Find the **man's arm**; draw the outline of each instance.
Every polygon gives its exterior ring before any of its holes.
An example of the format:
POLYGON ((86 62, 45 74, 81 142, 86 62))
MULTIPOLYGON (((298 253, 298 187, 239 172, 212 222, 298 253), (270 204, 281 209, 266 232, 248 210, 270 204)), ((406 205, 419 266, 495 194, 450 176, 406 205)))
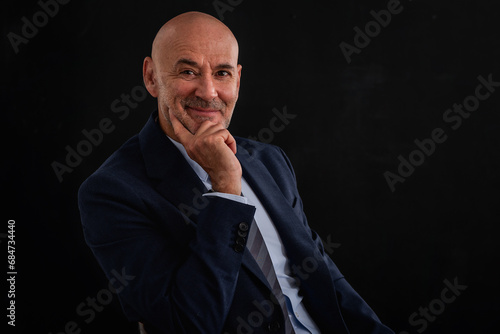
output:
MULTIPOLYGON (((250 227, 255 210, 253 206, 217 196, 206 196, 208 203, 198 215, 196 228, 186 225, 180 210, 162 198, 155 198, 156 202, 165 202, 165 206, 152 211, 150 197, 154 191, 149 184, 134 185, 134 179, 128 179, 128 175, 107 175, 102 171, 85 183, 80 190, 80 206, 86 239, 107 275, 119 267, 137 278, 119 295, 126 313, 136 315, 138 321, 153 325, 162 332, 173 333, 221 332, 232 301, 241 264, 244 245, 234 246, 237 232, 242 223, 250 227), (194 238, 189 243, 186 236, 194 234, 194 238), (163 212, 159 217, 157 211, 163 212)), ((241 166, 236 156, 236 141, 223 125, 208 121, 203 122, 195 134, 191 133, 169 112, 171 124, 176 137, 185 148, 189 156, 208 172, 214 191, 235 197, 241 194, 241 166)))
POLYGON ((159 216, 144 199, 145 194, 135 192, 142 187, 122 178, 102 172, 93 176, 82 185, 79 194, 79 203, 86 240, 108 277, 113 278, 112 271, 123 273, 130 279, 123 284, 114 280, 113 287, 117 290, 125 312, 131 320, 140 321, 155 328, 160 333, 192 333, 221 332, 229 309, 231 305, 243 254, 233 248, 239 226, 243 221, 250 225, 255 211, 255 207, 216 197, 207 198, 208 204, 199 214, 196 228, 185 223, 185 218, 177 207, 164 200, 164 215, 159 216))

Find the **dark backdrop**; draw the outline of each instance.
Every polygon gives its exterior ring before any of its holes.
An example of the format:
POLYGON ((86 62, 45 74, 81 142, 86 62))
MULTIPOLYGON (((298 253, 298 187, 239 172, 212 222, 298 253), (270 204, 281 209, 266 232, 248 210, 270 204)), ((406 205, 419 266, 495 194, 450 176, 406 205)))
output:
POLYGON ((232 29, 240 43, 240 61, 243 66, 240 98, 229 130, 242 137, 252 136, 282 147, 294 165, 308 220, 329 246, 331 256, 354 287, 396 333, 494 333, 499 324, 498 283, 499 249, 495 227, 498 223, 499 111, 500 87, 491 86, 490 96, 476 104, 478 77, 500 82, 500 31, 493 1, 446 1, 402 0, 389 21, 380 11, 387 9, 388 1, 359 1, 347 2, 222 0, 218 1, 74 1, 49 8, 44 17, 39 1, 9 1, 2 3, 2 112, 4 128, 2 175, 3 204, 2 252, 7 259, 7 230, 9 218, 16 221, 16 328, 19 333, 63 333, 118 333, 135 333, 135 324, 127 324, 115 295, 106 294, 108 283, 83 239, 77 204, 77 187, 125 140, 139 131, 155 107, 155 99, 142 96, 142 60, 148 54, 156 31, 164 22, 183 11, 198 10, 217 16, 232 29), (90 149, 80 145, 86 155, 58 178, 53 168, 54 162, 66 165, 67 149, 75 149, 86 136, 81 131, 95 129, 106 117, 115 127, 90 149), (448 109, 466 100, 472 110, 469 117, 444 121, 448 109), (411 159, 417 167, 400 167, 404 177, 391 188, 385 176, 389 171, 394 179, 402 159, 411 159), (269 124, 278 111, 285 112, 290 116, 285 127, 271 132, 269 124), (91 319, 88 303, 97 296, 104 304, 91 319), (343 41, 359 49, 347 60, 340 46, 343 41), (364 31, 367 22, 371 41, 356 36, 355 26, 364 31), (437 136, 441 143, 429 144, 432 132, 441 129, 445 134, 437 136), (372 10, 386 22, 377 30, 372 10), (428 155, 421 152, 414 140, 425 142, 428 155), (38 23, 37 33, 25 26, 26 21, 38 23), (447 284, 460 287, 446 292, 447 284), (133 96, 126 105, 126 95, 133 96))

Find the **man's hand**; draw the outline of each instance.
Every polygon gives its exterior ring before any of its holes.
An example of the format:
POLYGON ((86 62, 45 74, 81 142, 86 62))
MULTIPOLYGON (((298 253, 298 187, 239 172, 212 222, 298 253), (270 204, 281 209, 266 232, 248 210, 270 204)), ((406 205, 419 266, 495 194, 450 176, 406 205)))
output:
POLYGON ((212 185, 214 191, 239 195, 241 194, 241 181, 242 171, 241 166, 236 156, 236 141, 229 131, 220 124, 209 121, 204 121, 195 134, 190 133, 173 114, 169 111, 170 120, 175 134, 181 143, 185 148, 190 158, 197 162, 209 175, 212 185))

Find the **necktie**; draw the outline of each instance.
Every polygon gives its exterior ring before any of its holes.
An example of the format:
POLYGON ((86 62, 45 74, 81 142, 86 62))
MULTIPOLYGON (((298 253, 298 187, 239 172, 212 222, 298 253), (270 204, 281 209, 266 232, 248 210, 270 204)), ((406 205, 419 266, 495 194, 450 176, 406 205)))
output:
POLYGON ((253 221, 248 236, 246 245, 254 259, 255 259, 271 287, 274 295, 278 301, 284 315, 285 321, 285 333, 289 334, 293 334, 295 333, 288 314, 285 297, 282 292, 268 251, 261 233, 255 221, 253 221))

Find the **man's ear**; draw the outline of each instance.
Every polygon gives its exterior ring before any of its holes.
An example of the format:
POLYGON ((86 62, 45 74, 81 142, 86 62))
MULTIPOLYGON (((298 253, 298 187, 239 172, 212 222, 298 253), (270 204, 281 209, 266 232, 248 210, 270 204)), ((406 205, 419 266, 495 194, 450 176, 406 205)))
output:
POLYGON ((143 68, 143 80, 146 88, 150 94, 154 97, 158 97, 158 85, 155 74, 155 70, 153 61, 151 57, 147 57, 144 59, 143 68))
POLYGON ((238 64, 237 67, 237 87, 239 91, 241 76, 242 65, 238 64))

